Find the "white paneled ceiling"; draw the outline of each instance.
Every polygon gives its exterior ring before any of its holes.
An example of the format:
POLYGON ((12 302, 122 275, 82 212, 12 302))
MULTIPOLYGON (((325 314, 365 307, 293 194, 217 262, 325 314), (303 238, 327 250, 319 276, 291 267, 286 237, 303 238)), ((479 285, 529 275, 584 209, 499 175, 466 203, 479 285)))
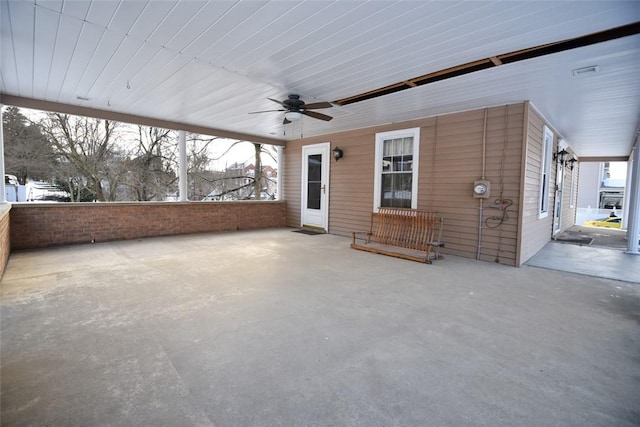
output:
POLYGON ((355 1, 91 0, 0 0, 0 91, 4 99, 29 99, 148 117, 253 136, 285 140, 305 136, 313 136, 477 108, 530 100, 582 157, 616 157, 629 155, 640 120, 640 35, 636 34, 600 43, 504 65, 319 112, 335 117, 328 122, 306 117, 300 122, 283 125, 283 113, 247 114, 254 111, 280 108, 266 98, 285 99, 290 94, 299 94, 306 102, 335 101, 472 61, 602 31, 640 21, 639 1, 527 1, 355 1), (597 64, 598 72, 574 77, 571 70, 597 64))

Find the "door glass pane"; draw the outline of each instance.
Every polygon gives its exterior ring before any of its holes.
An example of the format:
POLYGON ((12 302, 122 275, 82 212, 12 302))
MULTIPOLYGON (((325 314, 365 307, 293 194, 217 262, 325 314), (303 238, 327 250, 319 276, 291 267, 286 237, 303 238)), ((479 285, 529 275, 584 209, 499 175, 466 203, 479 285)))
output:
POLYGON ((322 154, 317 154, 315 155, 308 155, 308 179, 311 183, 311 181, 321 181, 322 175, 322 154))
POLYGON ((320 210, 322 177, 322 157, 321 153, 316 155, 310 155, 306 158, 308 162, 307 167, 308 180, 307 185, 307 208, 320 210))

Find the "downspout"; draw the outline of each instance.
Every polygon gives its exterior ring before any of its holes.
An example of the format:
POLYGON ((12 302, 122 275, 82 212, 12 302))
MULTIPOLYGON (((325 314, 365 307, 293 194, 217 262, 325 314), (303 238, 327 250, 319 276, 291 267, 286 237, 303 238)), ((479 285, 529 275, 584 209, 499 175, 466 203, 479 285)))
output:
MULTIPOLYGON (((526 174, 528 158, 528 147, 529 141, 528 137, 529 125, 530 103, 528 100, 523 103, 523 113, 521 145, 520 172, 519 170, 520 182, 518 200, 516 247, 516 266, 520 267, 523 263, 523 243, 524 228, 523 226, 525 193, 526 183, 526 174)), ((525 261, 530 257, 526 253, 524 257, 526 257, 525 261)))
MULTIPOLYGON (((485 108, 484 113, 483 135, 482 144, 482 174, 481 179, 484 180, 486 179, 485 172, 486 174, 486 140, 487 124, 488 108, 485 108)), ((483 198, 479 198, 479 211, 478 240, 476 260, 480 259, 482 244, 483 220, 483 198)))
POLYGON ((434 185, 436 174, 437 145, 438 135, 438 116, 435 117, 433 140, 433 152, 431 158, 432 162, 431 163, 430 175, 429 184, 429 188, 428 205, 429 209, 433 209, 434 203, 434 185))

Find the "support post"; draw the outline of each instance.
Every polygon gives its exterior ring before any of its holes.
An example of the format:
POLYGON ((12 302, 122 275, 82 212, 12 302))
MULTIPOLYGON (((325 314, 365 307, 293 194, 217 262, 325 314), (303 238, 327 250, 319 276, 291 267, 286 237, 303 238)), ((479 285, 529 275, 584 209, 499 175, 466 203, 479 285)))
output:
POLYGON ((277 146, 277 168, 278 166, 277 173, 277 200, 284 200, 283 188, 284 180, 284 146, 277 146))
POLYGON ((187 186, 188 182, 187 177, 187 164, 186 141, 186 131, 182 130, 179 130, 179 201, 183 202, 188 200, 187 197, 187 186))
POLYGON ((640 255, 639 247, 640 225, 640 140, 636 137, 636 143, 633 150, 632 161, 629 165, 632 167, 631 184, 627 198, 629 207, 629 219, 627 223, 627 247, 626 254, 640 255))
POLYGON ((632 167, 633 165, 632 158, 629 158, 627 162, 627 168, 625 184, 624 189, 623 205, 622 210, 622 220, 621 229, 627 230, 629 222, 629 208, 631 200, 630 197, 630 192, 632 180, 632 167))
POLYGON ((4 179, 5 174, 4 151, 4 144, 3 121, 3 106, 4 105, 0 104, 0 174, 2 175, 2 179, 0 181, 0 204, 4 204, 7 203, 6 195, 5 178, 4 179))

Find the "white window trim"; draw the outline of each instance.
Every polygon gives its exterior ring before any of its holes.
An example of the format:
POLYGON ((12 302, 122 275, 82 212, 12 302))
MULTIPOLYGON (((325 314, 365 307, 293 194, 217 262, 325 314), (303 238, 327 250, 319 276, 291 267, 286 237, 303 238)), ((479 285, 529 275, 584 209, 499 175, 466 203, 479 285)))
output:
POLYGON ((416 210, 417 206, 418 183, 420 134, 420 128, 412 128, 379 133, 376 133, 375 148, 374 188, 373 212, 378 212, 380 206, 381 192, 382 159, 383 149, 383 140, 407 137, 413 137, 413 153, 412 176, 412 196, 411 207, 416 210))
POLYGON ((542 154, 541 159, 540 182, 538 210, 538 219, 546 218, 549 213, 549 196, 551 172, 551 161, 553 149, 554 136, 552 131, 545 125, 543 127, 542 154), (543 200, 547 201, 543 208, 543 200), (545 174, 547 178, 545 182, 544 178, 545 174))

